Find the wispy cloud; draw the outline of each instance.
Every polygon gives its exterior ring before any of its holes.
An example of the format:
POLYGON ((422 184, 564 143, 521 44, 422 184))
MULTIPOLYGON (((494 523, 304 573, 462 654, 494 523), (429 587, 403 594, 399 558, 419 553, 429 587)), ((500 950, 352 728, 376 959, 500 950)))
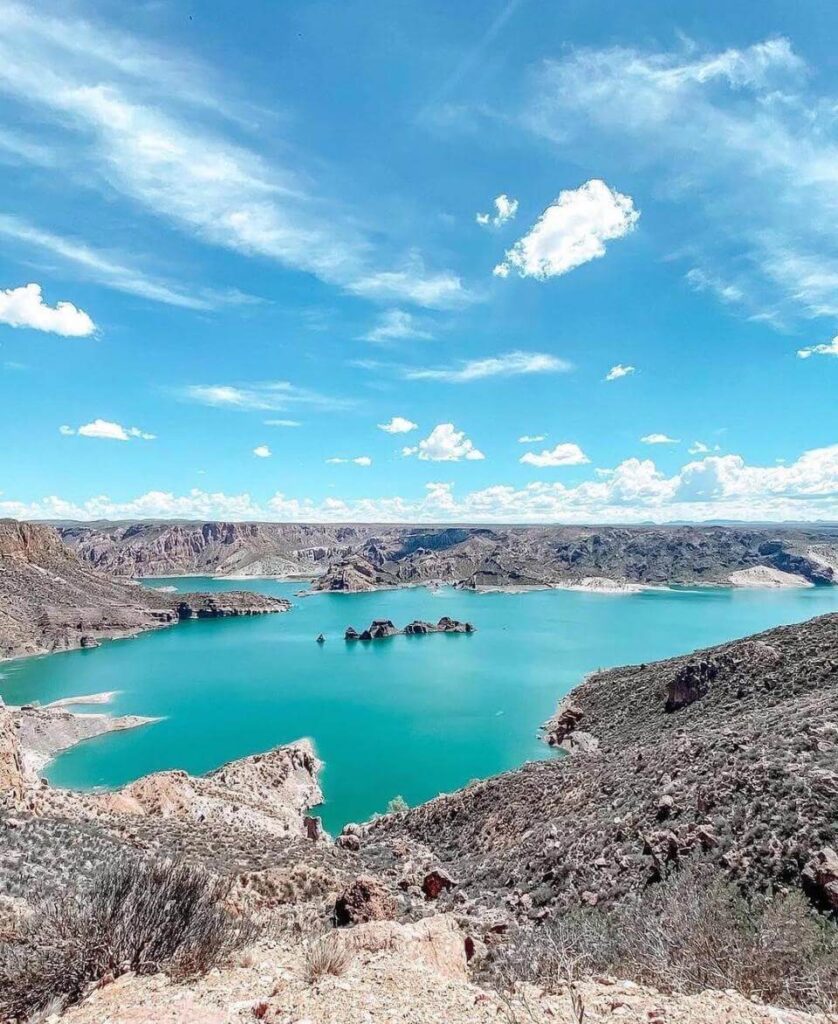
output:
POLYGON ((604 378, 604 381, 609 382, 622 378, 635 373, 636 369, 634 366, 625 364, 617 364, 610 369, 604 378))
POLYGON ((402 373, 406 379, 417 380, 434 380, 452 383, 464 383, 499 376, 503 377, 533 374, 567 372, 572 368, 569 362, 549 354, 518 351, 514 351, 498 356, 464 362, 454 368, 407 369, 402 373))
POLYGON ((191 309, 208 310, 233 298, 232 294, 205 292, 201 294, 191 294, 175 285, 144 273, 122 262, 118 258, 96 250, 79 241, 68 239, 40 229, 15 217, 0 215, 0 234, 45 251, 83 270, 91 279, 116 290, 170 305, 191 309))
POLYGON ((356 457, 333 457, 326 459, 326 464, 352 464, 364 467, 368 467, 372 465, 372 459, 367 456, 360 456, 356 457))
POLYGON ((536 443, 544 441, 546 437, 545 433, 537 435, 523 435, 518 438, 518 443, 523 444, 536 443))
POLYGON ((418 325, 416 317, 406 311, 399 309, 390 309, 383 312, 379 318, 378 323, 368 332, 361 336, 361 340, 373 342, 386 342, 400 340, 426 340, 432 338, 432 334, 418 325))
MULTIPOLYGON (((191 384, 174 391, 180 398, 207 406, 248 411, 280 411, 296 406, 307 406, 317 409, 337 411, 350 408, 355 404, 353 400, 327 396, 308 389, 299 387, 287 381, 270 381, 245 384, 191 384)), ((289 421, 277 421, 277 425, 289 425, 289 421)))
POLYGON ((385 301, 405 301, 437 308, 461 303, 466 293, 458 277, 447 271, 425 271, 421 257, 415 254, 395 270, 390 269, 393 260, 356 225, 354 215, 298 168, 300 161, 282 164, 235 140, 229 130, 229 112, 211 75, 181 54, 159 52, 149 41, 117 35, 71 17, 53 18, 8 0, 3 5, 3 26, 0 35, 0 88, 59 125, 72 143, 72 163, 106 191, 120 193, 170 224, 210 244, 270 259, 360 294, 385 301))
POLYGON ((89 315, 68 301, 58 301, 55 306, 48 305, 43 298, 41 285, 35 283, 31 283, 24 286, 0 291, 0 323, 16 328, 26 328, 67 337, 85 337, 94 333, 97 327, 89 315))
MULTIPOLYGON (((587 158, 607 159, 617 146, 634 164, 650 171, 656 193, 665 201, 680 207, 691 228, 686 258, 702 262, 687 275, 692 286, 712 293, 732 308, 780 325, 784 314, 810 316, 835 315, 838 274, 838 150, 835 131, 835 95, 815 91, 817 81, 787 39, 773 38, 740 48, 710 53, 687 41, 675 51, 659 52, 623 47, 572 50, 564 57, 546 62, 535 76, 532 98, 522 120, 532 129, 564 146, 583 147, 587 158)), ((658 221, 659 236, 665 246, 667 222, 677 226, 668 243, 683 252, 683 219, 674 217, 658 221)))

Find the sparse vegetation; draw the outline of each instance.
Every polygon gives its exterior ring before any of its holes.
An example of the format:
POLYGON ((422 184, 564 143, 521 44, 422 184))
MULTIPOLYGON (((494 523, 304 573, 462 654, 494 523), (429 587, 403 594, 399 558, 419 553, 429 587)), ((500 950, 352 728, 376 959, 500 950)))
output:
POLYGON ((202 974, 255 936, 249 922, 232 919, 223 906, 230 884, 181 862, 139 860, 125 857, 107 864, 90 883, 74 892, 40 903, 14 940, 0 945, 0 1019, 23 1020, 56 1003, 67 1005, 80 999, 91 985, 129 971, 142 974, 165 970, 180 978, 202 974))
POLYGON ((305 977, 309 984, 313 984, 320 979, 327 975, 340 976, 346 972, 352 960, 352 951, 336 933, 329 933, 314 940, 307 948, 305 958, 305 977))
POLYGON ((389 801, 387 808, 387 814, 400 814, 409 810, 409 806, 401 795, 397 795, 389 801))
POLYGON ((838 1006, 838 926, 814 912, 800 893, 747 899, 706 862, 697 860, 622 905, 608 910, 594 908, 563 914, 542 927, 523 932, 492 968, 504 989, 526 980, 553 991, 566 988, 577 971, 608 973, 667 991, 698 992, 708 988, 733 989, 766 1002, 829 1011, 838 1006))

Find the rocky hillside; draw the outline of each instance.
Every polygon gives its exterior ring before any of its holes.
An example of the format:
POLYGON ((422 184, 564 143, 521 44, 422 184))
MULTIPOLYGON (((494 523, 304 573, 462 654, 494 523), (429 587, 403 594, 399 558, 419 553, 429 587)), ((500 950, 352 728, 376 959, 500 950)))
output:
POLYGON ((615 903, 655 882, 684 859, 702 855, 751 893, 801 886, 821 909, 838 913, 838 824, 834 812, 838 795, 838 614, 832 614, 664 662, 609 670, 589 677, 566 699, 545 729, 547 739, 570 755, 534 763, 352 832, 351 843, 369 863, 401 883, 406 860, 392 854, 398 843, 413 844, 457 883, 443 898, 506 911, 537 922, 561 908, 615 903))
POLYGON ((53 527, 0 520, 0 658, 62 650, 83 646, 96 646, 101 638, 122 636, 175 623, 183 618, 224 616, 288 610, 288 601, 247 593, 228 593, 224 595, 165 594, 108 576, 79 559, 63 542, 53 527))
POLYGON ((84 561, 107 572, 125 576, 149 576, 173 574, 266 575, 316 578, 315 589, 351 592, 439 581, 465 587, 631 584, 649 585, 719 583, 743 585, 804 585, 838 580, 838 528, 700 527, 587 527, 553 526, 509 527, 443 527, 245 523, 139 523, 123 524, 73 524, 59 527, 63 538, 84 561))

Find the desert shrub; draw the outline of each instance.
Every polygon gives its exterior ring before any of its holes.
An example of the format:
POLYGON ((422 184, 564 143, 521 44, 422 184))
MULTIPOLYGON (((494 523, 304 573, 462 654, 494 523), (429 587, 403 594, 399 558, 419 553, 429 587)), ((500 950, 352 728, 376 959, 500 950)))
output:
POLYGON ((622 904, 609 909, 593 908, 565 913, 537 928, 522 932, 492 967, 503 988, 527 980, 556 991, 567 983, 568 973, 580 971, 610 973, 668 991, 696 992, 708 988, 736 990, 763 1001, 828 1011, 838 1005, 838 925, 815 913, 800 893, 747 899, 708 863, 698 860, 622 904))
POLYGON ((387 814, 400 814, 409 810, 409 806, 401 795, 397 795, 389 801, 387 808, 387 814))
POLYGON ((304 963, 306 981, 311 985, 326 975, 341 976, 348 968, 352 959, 352 952, 349 948, 337 934, 329 933, 313 941, 306 949, 304 963))
POLYGON ((206 875, 195 867, 182 863, 125 858, 109 862, 85 887, 39 904, 16 940, 0 946, 0 1019, 22 1020, 58 999, 65 1006, 80 999, 92 983, 130 971, 143 975, 165 969, 175 976, 186 977, 203 973, 254 936, 248 921, 235 921, 222 906, 230 888, 229 882, 206 875))

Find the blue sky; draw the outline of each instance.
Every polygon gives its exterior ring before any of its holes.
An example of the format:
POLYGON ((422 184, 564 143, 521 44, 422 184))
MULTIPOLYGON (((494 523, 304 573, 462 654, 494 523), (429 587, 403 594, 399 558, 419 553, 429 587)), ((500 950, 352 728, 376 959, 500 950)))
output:
POLYGON ((468 521, 609 521, 838 518, 838 72, 833 43, 838 20, 833 3, 549 3, 539 0, 445 3, 302 2, 21 4, 0 2, 0 514, 38 518, 152 517, 468 521))

